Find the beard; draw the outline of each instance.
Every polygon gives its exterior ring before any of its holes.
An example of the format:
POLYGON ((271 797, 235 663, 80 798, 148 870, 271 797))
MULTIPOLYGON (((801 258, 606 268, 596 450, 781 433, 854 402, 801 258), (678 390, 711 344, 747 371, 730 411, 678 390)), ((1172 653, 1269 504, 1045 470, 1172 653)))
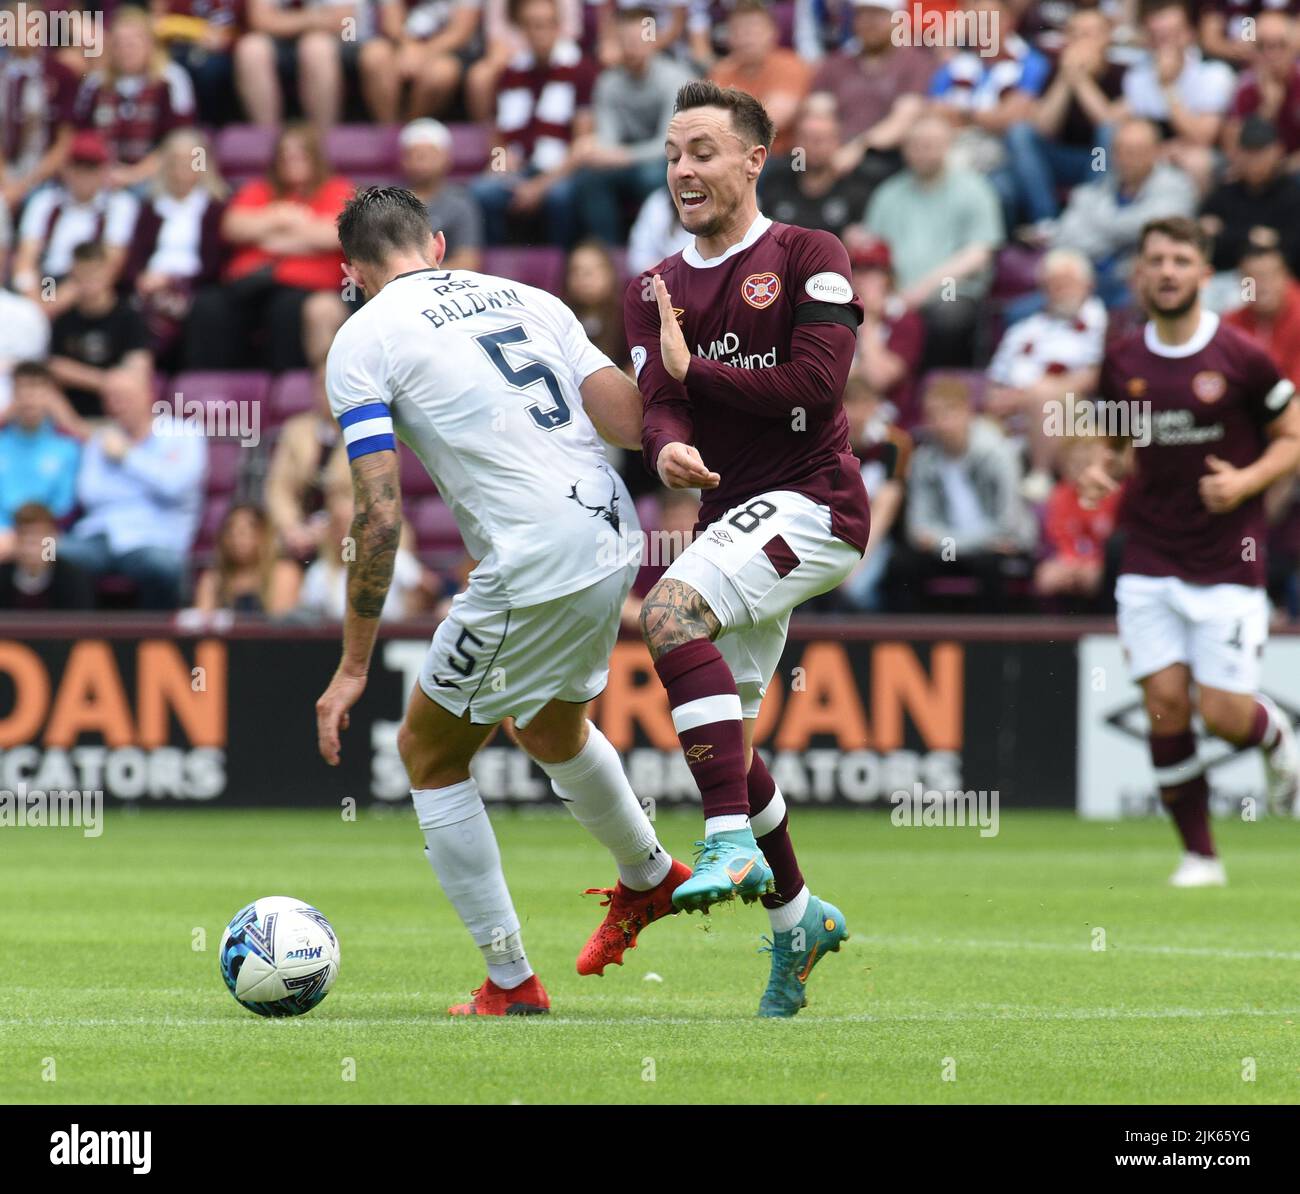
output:
POLYGON ((1199 287, 1192 287, 1186 295, 1163 305, 1155 291, 1147 296, 1146 304, 1149 314, 1156 315, 1166 318, 1178 318, 1188 313, 1195 305, 1199 298, 1199 287))
POLYGON ((679 218, 684 228, 693 235, 707 240, 723 233, 729 225, 739 206, 739 201, 735 200, 726 204, 715 191, 711 195, 712 214, 705 216, 697 216, 695 220, 688 224, 686 219, 690 214, 690 209, 680 213, 679 218))

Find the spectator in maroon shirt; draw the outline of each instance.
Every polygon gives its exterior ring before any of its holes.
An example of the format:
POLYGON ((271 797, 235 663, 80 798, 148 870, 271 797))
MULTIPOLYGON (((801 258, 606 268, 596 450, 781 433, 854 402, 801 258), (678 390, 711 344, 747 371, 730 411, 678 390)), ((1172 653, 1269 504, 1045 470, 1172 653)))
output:
POLYGON ((1295 11, 1295 0, 1195 0, 1191 7, 1198 12, 1198 42, 1207 56, 1224 60, 1238 66, 1252 62, 1255 57, 1255 47, 1263 35, 1259 25, 1266 15, 1285 15, 1277 10, 1295 11), (1246 20, 1256 21, 1253 32, 1248 31, 1246 20))
POLYGON ((505 157, 472 183, 471 190, 484 212, 487 243, 502 244, 506 238, 507 215, 522 220, 543 212, 546 239, 566 246, 574 240, 576 194, 572 143, 595 130, 590 107, 595 72, 576 43, 561 38, 557 0, 510 0, 509 15, 523 36, 528 48, 511 62, 498 78, 497 107, 492 143, 505 157))
POLYGON ((161 148, 161 165, 151 196, 141 205, 119 284, 132 295, 147 324, 154 357, 169 370, 179 364, 174 355, 197 288, 217 281, 225 253, 220 231, 227 189, 213 161, 206 139, 198 131, 181 129, 170 134, 161 148))
POLYGON ((51 321, 70 306, 76 289, 54 284, 70 274, 74 250, 85 242, 101 242, 107 252, 113 279, 120 269, 134 225, 137 201, 129 192, 108 186, 109 153, 102 137, 94 131, 82 130, 73 135, 56 185, 45 185, 27 199, 18 231, 18 246, 14 256, 13 288, 40 304, 51 321))
POLYGON ((902 0, 854 0, 853 17, 854 41, 825 59, 813 80, 809 92, 829 92, 835 97, 846 140, 836 166, 842 174, 856 168, 866 154, 882 156, 888 173, 901 165, 900 145, 904 134, 925 106, 925 98, 936 63, 927 49, 894 43, 894 13, 902 8, 902 0))
POLYGON ((86 76, 76 99, 76 122, 80 128, 98 130, 108 144, 112 166, 109 177, 111 186, 135 188, 150 181, 158 167, 157 147, 168 132, 194 121, 194 92, 185 71, 169 59, 164 49, 155 41, 149 17, 138 8, 122 8, 114 17, 109 35, 104 69, 86 76))
POLYGON ((56 176, 64 161, 70 143, 78 81, 73 72, 44 49, 20 43, 10 47, 0 69, 0 186, 4 200, 15 212, 24 198, 41 184, 56 176))
POLYGON ((1300 47, 1297 43, 1296 21, 1289 13, 1278 11, 1263 12, 1257 19, 1254 53, 1249 69, 1243 73, 1230 107, 1224 135, 1225 146, 1230 150, 1236 145, 1244 120, 1253 115, 1258 115, 1272 122, 1276 127, 1288 158, 1287 167, 1295 170, 1300 164, 1300 47))
POLYGON ((889 417, 906 429, 912 427, 919 417, 915 401, 915 383, 920 371, 925 339, 925 325, 921 315, 908 307, 895 290, 891 254, 888 244, 881 239, 866 237, 850 250, 853 288, 865 307, 853 370, 890 408, 889 417))

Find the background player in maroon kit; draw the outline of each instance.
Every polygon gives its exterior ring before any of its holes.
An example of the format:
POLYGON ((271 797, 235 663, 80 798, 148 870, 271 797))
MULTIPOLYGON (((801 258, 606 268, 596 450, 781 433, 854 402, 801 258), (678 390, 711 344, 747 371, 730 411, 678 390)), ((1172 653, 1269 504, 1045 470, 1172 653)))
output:
POLYGON ((626 332, 644 403, 644 461, 670 488, 701 487, 704 493, 697 538, 647 595, 642 608, 642 628, 668 695, 682 747, 703 799, 706 835, 692 876, 673 893, 676 907, 705 909, 718 900, 764 898, 774 929, 772 973, 759 1014, 789 1017, 804 1004, 804 985, 814 964, 847 936, 840 910, 808 893, 791 844, 783 800, 752 742, 759 707, 784 645, 790 610, 809 598, 838 585, 860 561, 868 536, 867 500, 841 402, 863 310, 851 287, 848 253, 833 235, 772 222, 758 212, 755 188, 773 138, 773 125, 757 99, 704 81, 682 87, 667 137, 668 187, 693 244, 630 284, 625 299, 626 332))
POLYGON ((1080 494, 1095 501, 1127 478, 1118 521, 1127 534, 1116 593, 1120 636, 1134 678, 1141 684, 1150 725, 1151 754, 1163 801, 1174 819, 1187 852, 1170 881, 1175 886, 1223 885, 1226 876, 1214 849, 1208 817, 1208 788, 1191 726, 1193 682, 1197 686, 1199 711, 1209 732, 1243 748, 1261 746, 1271 805, 1279 812, 1295 810, 1299 766, 1291 721, 1259 693, 1260 659, 1269 628, 1263 550, 1267 532, 1262 492, 1300 466, 1300 406, 1292 401, 1294 389, 1257 345, 1200 307, 1200 287, 1210 275, 1205 238, 1195 221, 1179 217, 1148 223, 1140 240, 1139 289, 1151 321, 1107 351, 1099 384, 1103 399, 1143 411, 1136 441, 1083 473, 1080 494))

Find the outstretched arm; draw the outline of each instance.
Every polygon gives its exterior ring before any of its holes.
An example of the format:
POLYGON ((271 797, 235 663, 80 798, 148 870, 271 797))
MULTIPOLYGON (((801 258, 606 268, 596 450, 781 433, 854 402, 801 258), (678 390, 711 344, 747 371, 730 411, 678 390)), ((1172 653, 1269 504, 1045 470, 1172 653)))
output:
POLYGON ((330 765, 339 763, 339 733, 348 727, 348 711, 363 692, 383 607, 391 584, 401 527, 399 464, 396 450, 367 453, 351 461, 355 512, 344 556, 350 558, 343 632, 343 654, 334 678, 317 703, 319 751, 330 765))
POLYGON ((600 435, 606 442, 627 450, 639 450, 641 446, 642 418, 642 401, 638 389, 621 370, 611 366, 598 370, 587 377, 580 386, 584 407, 600 435))

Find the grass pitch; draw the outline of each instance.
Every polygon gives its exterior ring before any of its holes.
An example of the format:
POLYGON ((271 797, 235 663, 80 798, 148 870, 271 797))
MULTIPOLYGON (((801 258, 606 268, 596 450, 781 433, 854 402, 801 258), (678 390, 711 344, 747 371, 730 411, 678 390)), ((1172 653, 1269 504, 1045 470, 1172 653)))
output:
MULTIPOLYGON (((71 829, 0 831, 0 1101, 31 1103, 194 1102, 981 1102, 1295 1103, 1300 1097, 1300 957, 1295 930, 1300 824, 1216 824, 1232 885, 1226 890, 1171 891, 1164 884, 1179 855, 1170 826, 1156 821, 1094 826, 1063 814, 1003 813, 1000 837, 982 840, 973 829, 894 829, 884 815, 793 810, 794 837, 812 886, 844 909, 853 939, 814 972, 810 1006, 791 1022, 756 1021, 753 1014, 766 979, 767 957, 755 952, 767 918, 757 906, 675 918, 650 927, 622 969, 580 980, 572 962, 602 911, 579 891, 614 880, 605 855, 564 814, 492 813, 531 960, 552 995, 552 1016, 451 1022, 444 1010, 482 980, 482 963, 431 877, 412 816, 223 811, 111 813, 98 840, 71 829), (318 1010, 297 1020, 263 1020, 238 1007, 221 982, 216 951, 226 919, 255 896, 289 894, 312 902, 333 920, 342 946, 341 978, 318 1010)), ((689 860, 699 816, 672 812, 658 821, 663 842, 689 860)))

